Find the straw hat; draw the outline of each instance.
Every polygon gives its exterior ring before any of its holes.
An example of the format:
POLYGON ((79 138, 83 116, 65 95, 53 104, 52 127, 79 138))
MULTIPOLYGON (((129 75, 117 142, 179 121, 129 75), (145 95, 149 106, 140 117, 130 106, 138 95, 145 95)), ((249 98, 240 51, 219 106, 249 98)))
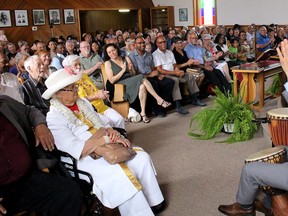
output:
POLYGON ((82 73, 74 74, 73 73, 69 68, 63 68, 65 69, 61 69, 53 73, 49 76, 45 82, 47 89, 42 95, 43 98, 47 100, 51 98, 53 94, 54 94, 61 89, 69 85, 74 83, 80 79, 81 79, 82 75, 82 73))

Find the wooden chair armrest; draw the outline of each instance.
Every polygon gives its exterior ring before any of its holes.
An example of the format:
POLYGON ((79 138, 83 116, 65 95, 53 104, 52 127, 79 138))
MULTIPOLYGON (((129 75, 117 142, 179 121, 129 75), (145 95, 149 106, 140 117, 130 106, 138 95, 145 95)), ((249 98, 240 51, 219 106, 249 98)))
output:
POLYGON ((123 96, 124 98, 125 89, 125 85, 123 84, 115 84, 114 86, 115 90, 114 91, 114 95, 113 102, 123 102, 124 100, 123 96))

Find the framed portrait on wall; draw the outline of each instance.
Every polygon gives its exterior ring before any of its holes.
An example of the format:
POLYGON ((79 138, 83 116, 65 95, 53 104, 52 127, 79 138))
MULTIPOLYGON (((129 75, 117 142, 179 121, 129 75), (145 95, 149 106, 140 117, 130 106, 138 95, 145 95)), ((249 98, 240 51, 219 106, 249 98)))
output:
POLYGON ((49 12, 49 21, 50 25, 56 25, 60 24, 60 10, 58 9, 50 9, 49 12))
POLYGON ((179 21, 188 21, 188 9, 186 8, 179 8, 179 21))
POLYGON ((74 9, 64 9, 64 23, 67 24, 71 24, 75 23, 75 20, 74 9))
POLYGON ((36 25, 45 25, 45 13, 43 9, 34 9, 36 10, 32 10, 33 16, 33 24, 36 25))
POLYGON ((10 10, 0 10, 0 27, 10 27, 12 26, 11 21, 11 19, 10 10))
POLYGON ((28 26, 28 14, 27 10, 16 10, 14 11, 15 17, 15 25, 18 26, 28 26))

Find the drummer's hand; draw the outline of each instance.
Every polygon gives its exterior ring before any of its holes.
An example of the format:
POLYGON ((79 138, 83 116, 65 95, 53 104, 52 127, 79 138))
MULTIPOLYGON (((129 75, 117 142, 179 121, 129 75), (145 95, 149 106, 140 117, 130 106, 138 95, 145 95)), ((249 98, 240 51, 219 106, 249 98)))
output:
POLYGON ((280 49, 278 46, 276 49, 279 56, 279 59, 281 63, 281 65, 287 77, 288 77, 288 40, 286 39, 285 39, 281 42, 280 49))

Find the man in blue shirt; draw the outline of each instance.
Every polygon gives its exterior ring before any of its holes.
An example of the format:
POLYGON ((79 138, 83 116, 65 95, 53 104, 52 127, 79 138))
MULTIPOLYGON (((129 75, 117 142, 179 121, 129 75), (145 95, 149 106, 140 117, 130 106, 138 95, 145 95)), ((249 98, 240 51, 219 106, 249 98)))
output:
POLYGON ((267 50, 271 48, 271 44, 275 41, 275 38, 270 39, 267 34, 267 30, 265 26, 261 26, 259 30, 259 36, 257 37, 256 44, 256 48, 257 48, 259 52, 265 52, 267 50))
MULTIPOLYGON (((129 56, 134 66, 136 72, 139 73, 143 74, 149 81, 153 87, 156 92, 166 101, 172 101, 172 92, 174 85, 175 81, 160 74, 159 73, 154 66, 153 58, 151 53, 145 51, 145 42, 143 38, 144 37, 136 37, 135 42, 135 48, 129 56)), ((157 104, 156 100, 152 100, 152 108, 157 117, 164 117, 166 116, 166 112, 164 108, 163 108, 157 104)))
POLYGON ((203 59, 204 53, 201 46, 197 44, 197 36, 195 32, 189 32, 187 35, 187 41, 188 43, 184 49, 186 51, 188 58, 192 58, 196 60, 194 64, 194 66, 196 66, 200 67, 204 71, 205 77, 209 79, 213 84, 219 88, 222 92, 229 91, 231 92, 231 85, 227 80, 221 71, 215 68, 214 68, 207 64, 205 64, 204 57, 203 59))

